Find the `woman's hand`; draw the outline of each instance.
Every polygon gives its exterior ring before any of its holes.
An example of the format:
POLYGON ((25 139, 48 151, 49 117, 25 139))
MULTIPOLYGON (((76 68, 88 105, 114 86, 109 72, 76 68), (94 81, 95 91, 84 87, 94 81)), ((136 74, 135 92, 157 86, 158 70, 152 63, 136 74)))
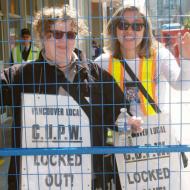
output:
POLYGON ((179 38, 178 43, 179 51, 182 58, 186 59, 190 59, 190 32, 186 32, 183 36, 180 34, 178 34, 178 40, 179 38))
POLYGON ((132 133, 139 133, 143 131, 143 129, 141 125, 143 124, 143 121, 141 117, 131 116, 133 117, 129 117, 128 120, 128 125, 132 126, 131 127, 132 133))

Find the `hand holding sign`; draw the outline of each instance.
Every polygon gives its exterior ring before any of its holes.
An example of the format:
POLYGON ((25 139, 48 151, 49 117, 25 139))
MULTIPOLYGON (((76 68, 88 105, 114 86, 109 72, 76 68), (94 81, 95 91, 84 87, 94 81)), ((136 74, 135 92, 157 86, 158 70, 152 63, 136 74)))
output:
POLYGON ((131 127, 132 133, 138 133, 143 131, 143 129, 141 125, 143 124, 143 121, 141 117, 131 116, 133 117, 129 117, 128 120, 128 125, 132 126, 131 127))
MULTIPOLYGON (((182 170, 180 156, 178 153, 158 152, 149 153, 139 152, 135 152, 137 153, 116 154, 116 159, 121 186, 122 190, 127 189, 134 190, 138 189, 143 190, 170 190, 168 189, 177 190, 181 188, 177 185, 181 183, 180 182, 181 170, 182 170)), ((152 116, 147 117, 143 117, 144 124, 143 125, 144 129, 142 133, 137 133, 136 136, 132 136, 132 142, 133 146, 147 146, 147 150, 149 146, 159 146, 161 147, 171 145, 175 145, 176 143, 174 128, 169 124, 171 123, 170 118, 168 114, 157 114, 152 116)), ((123 140, 123 144, 121 144, 120 136, 116 134, 115 146, 131 146, 128 141, 126 136, 125 140, 123 140)))
POLYGON ((142 121, 141 117, 132 116, 132 117, 127 113, 127 109, 125 108, 121 108, 120 111, 120 113, 117 119, 116 124, 118 127, 120 143, 118 143, 122 146, 127 144, 126 143, 130 146, 132 146, 133 145, 132 140, 132 133, 139 133, 143 131, 143 128, 141 126, 143 122, 143 119, 142 121))

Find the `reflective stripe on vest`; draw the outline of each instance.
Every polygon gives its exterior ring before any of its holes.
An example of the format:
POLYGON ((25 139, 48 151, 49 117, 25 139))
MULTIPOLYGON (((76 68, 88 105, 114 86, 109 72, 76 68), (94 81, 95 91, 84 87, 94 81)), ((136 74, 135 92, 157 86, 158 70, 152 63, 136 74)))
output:
MULTIPOLYGON (((154 78, 156 73, 156 53, 154 50, 152 57, 148 59, 145 58, 141 59, 140 63, 139 74, 139 79, 146 90, 150 96, 151 96, 155 103, 157 103, 156 94, 155 82, 154 78)), ((147 99, 147 97, 146 99, 140 91, 139 90, 139 94, 141 105, 141 109, 144 115, 153 115, 157 114, 149 103, 147 99)))
MULTIPOLYGON (((157 103, 156 97, 155 94, 156 92, 155 87, 155 83, 154 78, 156 70, 156 52, 153 52, 153 56, 152 57, 148 59, 144 58, 140 60, 139 77, 139 79, 146 90, 156 103, 157 103)), ((118 59, 117 59, 110 57, 109 65, 108 67, 108 71, 113 77, 122 90, 123 92, 124 90, 124 70, 123 66, 118 59)), ((149 103, 147 99, 147 97, 146 99, 140 91, 139 90, 139 95, 141 104, 140 106, 142 111, 144 115, 152 115, 157 114, 149 103)))
POLYGON ((38 47, 37 49, 34 45, 34 47, 32 46, 30 50, 29 55, 27 59, 28 60, 30 61, 35 60, 39 57, 39 52, 38 47))
POLYGON ((124 90, 124 70, 123 66, 118 59, 116 59, 112 57, 110 57, 109 65, 108 70, 108 71, 113 77, 117 83, 120 87, 123 92, 124 90))

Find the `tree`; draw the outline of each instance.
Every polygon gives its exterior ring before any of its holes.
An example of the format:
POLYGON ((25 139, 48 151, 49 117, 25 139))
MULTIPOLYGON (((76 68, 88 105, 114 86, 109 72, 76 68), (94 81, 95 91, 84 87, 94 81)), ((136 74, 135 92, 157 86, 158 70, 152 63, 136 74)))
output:
POLYGON ((188 14, 184 20, 184 24, 183 22, 184 25, 185 30, 186 29, 190 29, 190 13, 189 16, 188 14))

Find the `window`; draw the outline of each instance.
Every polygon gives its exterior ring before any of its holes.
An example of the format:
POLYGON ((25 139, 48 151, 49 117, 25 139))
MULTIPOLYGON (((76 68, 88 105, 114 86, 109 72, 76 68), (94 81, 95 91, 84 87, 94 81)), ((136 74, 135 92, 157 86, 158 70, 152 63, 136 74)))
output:
POLYGON ((19 41, 20 39, 20 31, 22 27, 22 22, 21 24, 22 20, 19 19, 21 18, 9 18, 9 27, 10 33, 15 33, 15 34, 18 38, 19 41))
POLYGON ((63 1, 57 0, 48 0, 48 6, 55 6, 53 7, 59 6, 63 6, 65 4, 69 4, 69 0, 61 0, 63 1))
POLYGON ((27 1, 26 2, 26 11, 27 15, 32 16, 34 15, 37 10, 38 6, 37 8, 38 3, 37 0, 29 0, 27 1))
POLYGON ((9 12, 12 14, 20 14, 20 8, 19 8, 21 3, 20 0, 9 0, 8 3, 10 5, 8 5, 10 8, 9 12))

